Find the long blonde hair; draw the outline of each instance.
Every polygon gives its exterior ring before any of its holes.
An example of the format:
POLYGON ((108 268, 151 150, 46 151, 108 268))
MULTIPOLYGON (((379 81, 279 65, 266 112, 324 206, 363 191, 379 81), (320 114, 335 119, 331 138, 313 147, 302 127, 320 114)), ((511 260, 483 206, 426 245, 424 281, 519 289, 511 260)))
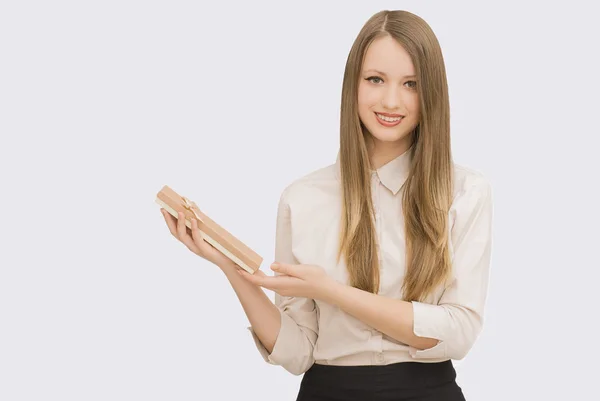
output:
POLYGON ((402 202, 405 221, 406 245, 406 269, 402 290, 404 301, 423 300, 439 285, 449 278, 451 271, 448 229, 448 212, 452 202, 453 187, 448 88, 443 56, 437 38, 427 23, 421 18, 407 11, 384 11, 376 13, 368 20, 359 33, 350 51, 347 61, 343 80, 340 125, 340 159, 343 200, 338 260, 344 253, 351 286, 377 294, 379 287, 379 269, 374 218, 374 208, 371 192, 371 167, 366 142, 369 133, 359 118, 357 101, 359 77, 366 50, 374 39, 387 35, 397 40, 410 55, 417 74, 417 87, 420 105, 421 117, 412 135, 410 171, 402 189, 402 202))

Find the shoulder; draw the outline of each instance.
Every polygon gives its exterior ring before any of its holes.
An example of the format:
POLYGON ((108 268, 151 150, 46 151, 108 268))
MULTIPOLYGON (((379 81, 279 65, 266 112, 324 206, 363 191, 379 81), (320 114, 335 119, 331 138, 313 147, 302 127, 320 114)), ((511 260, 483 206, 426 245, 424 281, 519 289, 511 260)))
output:
POLYGON ((305 204, 311 201, 318 201, 336 194, 339 187, 339 182, 335 173, 336 164, 331 164, 312 171, 295 179, 286 186, 281 193, 280 202, 289 207, 296 204, 305 204))
POLYGON ((477 218, 491 215, 493 206, 492 203, 492 186, 490 180, 480 170, 454 163, 454 198, 449 212, 449 216, 451 220, 451 227, 459 228, 466 224, 472 224, 477 218))
POLYGON ((466 197, 479 199, 483 197, 491 197, 492 186, 490 180, 484 173, 477 169, 457 163, 454 163, 454 200, 455 202, 466 197))

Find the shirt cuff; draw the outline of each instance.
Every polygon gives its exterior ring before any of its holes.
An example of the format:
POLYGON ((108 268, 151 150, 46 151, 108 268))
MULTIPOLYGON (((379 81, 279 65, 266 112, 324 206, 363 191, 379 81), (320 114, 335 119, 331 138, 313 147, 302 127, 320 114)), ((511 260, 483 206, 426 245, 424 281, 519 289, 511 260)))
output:
POLYGON ((270 359, 270 355, 268 351, 264 345, 262 343, 251 326, 247 327, 247 328, 250 332, 254 341, 255 345, 264 361, 269 363, 271 364, 275 364, 270 359))
POLYGON ((447 359, 446 342, 440 339, 444 337, 441 331, 441 324, 447 317, 447 313, 444 308, 439 306, 415 301, 412 301, 413 311, 413 331, 416 336, 438 339, 438 343, 434 346, 430 348, 422 350, 413 347, 409 347, 409 353, 413 358, 417 359, 421 358, 426 359, 447 359))
POLYGON ((299 343, 297 337, 299 330, 296 324, 291 317, 279 310, 281 317, 281 326, 272 351, 270 354, 258 337, 251 326, 247 328, 251 333, 257 348, 264 361, 274 365, 286 366, 294 363, 297 356, 297 351, 295 349, 299 343), (296 347, 293 346, 295 342, 296 347))

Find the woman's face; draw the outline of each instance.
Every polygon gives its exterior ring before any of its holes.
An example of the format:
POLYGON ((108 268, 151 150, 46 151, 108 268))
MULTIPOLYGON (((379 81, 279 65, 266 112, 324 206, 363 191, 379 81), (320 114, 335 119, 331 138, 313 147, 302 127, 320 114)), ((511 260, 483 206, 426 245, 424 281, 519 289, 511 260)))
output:
POLYGON ((370 45, 367 50, 360 75, 360 82, 358 88, 358 110, 360 119, 372 135, 376 147, 396 150, 401 152, 407 149, 411 143, 410 134, 418 124, 420 116, 420 110, 414 66, 409 55, 399 43, 389 36, 376 38, 370 45))

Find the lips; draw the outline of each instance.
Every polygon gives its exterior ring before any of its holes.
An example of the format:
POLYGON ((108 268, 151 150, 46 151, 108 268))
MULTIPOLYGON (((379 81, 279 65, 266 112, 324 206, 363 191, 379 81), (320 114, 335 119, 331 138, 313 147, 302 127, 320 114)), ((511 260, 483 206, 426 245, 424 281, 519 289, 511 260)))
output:
POLYGON ((387 118, 394 118, 394 114, 390 117, 386 115, 378 115, 378 113, 374 113, 376 117, 376 119, 379 123, 380 124, 386 127, 394 127, 401 123, 403 121, 404 117, 400 115, 395 115, 396 120, 389 121, 382 119, 384 118, 389 119, 387 118))
POLYGON ((395 114, 379 112, 374 112, 377 114, 379 114, 385 116, 394 118, 395 117, 404 117, 404 116, 399 114, 395 114))

